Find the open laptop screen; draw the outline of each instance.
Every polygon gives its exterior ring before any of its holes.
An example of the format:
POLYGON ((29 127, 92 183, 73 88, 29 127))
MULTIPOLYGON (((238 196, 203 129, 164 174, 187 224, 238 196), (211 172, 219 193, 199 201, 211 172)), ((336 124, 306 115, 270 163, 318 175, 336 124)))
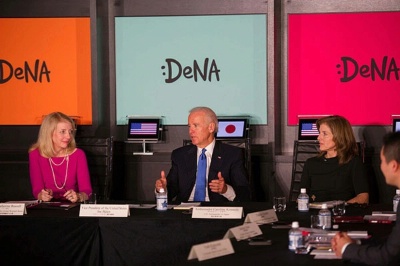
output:
POLYGON ((317 122, 318 118, 308 118, 306 119, 299 119, 299 125, 298 140, 317 140, 317 138, 319 134, 316 124, 316 120, 317 122))

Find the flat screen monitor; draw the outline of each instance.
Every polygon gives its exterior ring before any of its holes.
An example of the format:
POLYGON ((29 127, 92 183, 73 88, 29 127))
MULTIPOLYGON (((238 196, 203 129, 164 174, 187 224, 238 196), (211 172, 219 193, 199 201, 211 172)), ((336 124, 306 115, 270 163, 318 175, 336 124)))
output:
POLYGON ((305 119, 299 119, 299 123, 298 140, 312 140, 316 141, 319 134, 319 132, 317 128, 316 121, 319 119, 317 118, 309 118, 305 119))
POLYGON ((399 132, 400 130, 400 118, 394 118, 393 121, 393 132, 399 132))
POLYGON ((248 122, 248 118, 218 118, 218 131, 216 135, 217 140, 218 139, 242 139, 247 137, 248 133, 248 128, 249 124, 248 122))
POLYGON ((142 151, 132 153, 135 155, 153 155, 153 152, 148 151, 146 147, 146 143, 156 143, 162 140, 162 131, 161 118, 153 118, 133 117, 129 117, 128 121, 127 132, 127 142, 136 143, 142 143, 142 151))
POLYGON ((129 118, 128 123, 127 140, 131 142, 157 142, 161 140, 161 118, 129 118))

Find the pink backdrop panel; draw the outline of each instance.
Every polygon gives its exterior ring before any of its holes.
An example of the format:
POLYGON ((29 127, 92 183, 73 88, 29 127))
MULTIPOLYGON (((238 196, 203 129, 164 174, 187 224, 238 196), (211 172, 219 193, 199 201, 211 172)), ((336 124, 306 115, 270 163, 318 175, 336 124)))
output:
POLYGON ((348 119, 352 125, 390 125, 392 121, 392 115, 400 114, 400 12, 378 12, 374 13, 344 13, 322 14, 290 14, 288 20, 288 125, 294 125, 298 124, 298 117, 304 115, 322 115, 337 114, 342 115, 348 119))

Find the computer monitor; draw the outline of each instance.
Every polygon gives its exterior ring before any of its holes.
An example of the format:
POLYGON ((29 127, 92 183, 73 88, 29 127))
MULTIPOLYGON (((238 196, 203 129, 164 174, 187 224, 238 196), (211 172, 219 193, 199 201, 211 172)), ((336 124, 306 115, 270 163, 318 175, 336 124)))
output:
POLYGON ((316 125, 316 120, 317 122, 318 118, 300 118, 299 121, 298 140, 313 140, 317 141, 317 138, 319 134, 319 132, 316 125))
POLYGON ((216 134, 216 139, 243 139, 248 137, 249 123, 249 119, 246 117, 220 118, 219 116, 218 121, 218 131, 216 134))
POLYGON ((400 117, 398 118, 394 118, 393 121, 393 132, 399 132, 400 130, 400 117))
POLYGON ((153 153, 146 150, 146 143, 156 143, 162 140, 162 119, 158 117, 128 117, 127 136, 127 142, 136 143, 142 143, 143 148, 143 152, 134 153, 134 155, 152 155, 153 153))

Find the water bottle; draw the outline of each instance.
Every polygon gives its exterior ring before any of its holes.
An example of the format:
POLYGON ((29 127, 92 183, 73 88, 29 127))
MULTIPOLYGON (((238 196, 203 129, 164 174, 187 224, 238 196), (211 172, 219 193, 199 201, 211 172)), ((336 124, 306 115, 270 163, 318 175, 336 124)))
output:
POLYGON ((398 202, 399 204, 400 198, 400 189, 397 189, 396 192, 396 194, 393 199, 393 211, 396 212, 397 212, 398 202))
POLYGON ((328 208, 326 203, 323 203, 322 205, 322 209, 319 211, 320 225, 322 228, 323 229, 331 229, 332 225, 331 216, 331 212, 328 208))
POLYGON ((167 192, 162 187, 157 194, 157 191, 156 194, 156 209, 159 211, 163 211, 167 210, 168 202, 167 192))
POLYGON ((298 206, 298 210, 302 212, 306 212, 309 211, 309 197, 306 193, 306 189, 305 188, 301 188, 301 192, 298 197, 297 200, 298 206))
POLYGON ((299 228, 299 224, 297 221, 293 221, 295 222, 292 222, 292 227, 289 231, 289 247, 288 245, 289 250, 295 251, 296 249, 304 246, 302 233, 300 229, 299 228))

